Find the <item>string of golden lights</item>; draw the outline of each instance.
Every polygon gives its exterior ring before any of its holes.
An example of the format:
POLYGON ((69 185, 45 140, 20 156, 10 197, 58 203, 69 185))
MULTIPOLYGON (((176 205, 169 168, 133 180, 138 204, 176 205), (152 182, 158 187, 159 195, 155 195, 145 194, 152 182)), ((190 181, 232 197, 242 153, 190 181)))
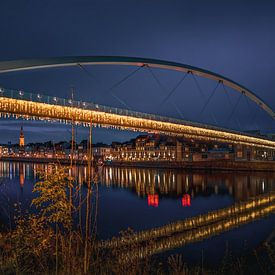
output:
POLYGON ((234 132, 228 131, 201 127, 151 119, 147 118, 136 117, 133 115, 123 115, 112 113, 75 107, 57 105, 12 98, 1 96, 0 99, 0 112, 2 117, 7 118, 11 116, 17 118, 52 121, 69 124, 73 121, 76 124, 88 127, 92 122, 93 126, 119 129, 122 130, 128 130, 163 134, 190 138, 198 140, 224 142, 224 143, 239 144, 248 146, 275 149, 275 141, 234 132))

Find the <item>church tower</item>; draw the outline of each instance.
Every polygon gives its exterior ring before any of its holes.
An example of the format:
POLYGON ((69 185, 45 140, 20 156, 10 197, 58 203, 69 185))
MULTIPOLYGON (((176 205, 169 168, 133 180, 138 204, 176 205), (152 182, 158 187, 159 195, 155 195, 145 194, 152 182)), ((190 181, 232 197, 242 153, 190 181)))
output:
POLYGON ((20 147, 24 147, 25 143, 24 138, 23 128, 21 125, 20 136, 19 141, 19 145, 20 147))

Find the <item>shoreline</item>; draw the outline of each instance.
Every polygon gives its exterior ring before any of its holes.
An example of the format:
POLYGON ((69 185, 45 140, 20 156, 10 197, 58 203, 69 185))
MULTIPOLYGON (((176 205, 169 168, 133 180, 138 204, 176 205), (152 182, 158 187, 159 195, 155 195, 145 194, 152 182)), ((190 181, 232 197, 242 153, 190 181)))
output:
MULTIPOLYGON (((209 171, 252 171, 271 172, 275 172, 275 161, 249 161, 239 160, 235 161, 231 160, 214 160, 210 161, 187 161, 183 162, 159 161, 139 161, 133 162, 119 161, 105 162, 104 165, 112 167, 147 168, 174 169, 194 170, 209 171)), ((8 157, 1 157, 0 161, 23 162, 34 163, 54 163, 59 162, 60 164, 69 165, 70 163, 70 159, 37 158, 8 157)), ((74 160, 74 164, 79 165, 86 165, 89 163, 85 160, 74 160)))
POLYGON ((105 166, 117 166, 126 167, 149 168, 162 168, 191 170, 212 171, 248 171, 253 172, 251 171, 268 172, 275 172, 275 161, 245 161, 237 160, 239 161, 225 160, 218 160, 214 161, 209 161, 177 162, 113 162, 109 164, 107 162, 105 166))

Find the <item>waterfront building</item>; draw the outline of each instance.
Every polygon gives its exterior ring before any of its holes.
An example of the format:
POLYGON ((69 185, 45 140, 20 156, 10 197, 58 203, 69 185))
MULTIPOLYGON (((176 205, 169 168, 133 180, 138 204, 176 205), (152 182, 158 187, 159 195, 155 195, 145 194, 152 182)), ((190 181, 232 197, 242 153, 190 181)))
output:
POLYGON ((0 156, 5 156, 9 154, 9 148, 6 146, 0 146, 0 156))
POLYGON ((19 141, 19 145, 20 147, 24 147, 25 145, 25 140, 23 130, 23 126, 21 126, 20 134, 19 141))
POLYGON ((160 135, 141 135, 136 138, 124 143, 112 143, 111 151, 107 159, 115 161, 205 161, 221 159, 234 159, 234 151, 231 145, 223 144, 215 144, 210 142, 206 143, 199 143, 193 140, 187 140, 182 138, 162 136, 160 135))
MULTIPOLYGON (((270 161, 275 160, 275 151, 237 144, 235 145, 224 143, 220 143, 213 141, 203 142, 199 142, 195 140, 161 135, 157 134, 149 134, 147 135, 140 135, 135 138, 123 143, 118 142, 114 142, 110 145, 102 143, 97 143, 92 145, 92 153, 94 161, 117 162, 201 162, 221 160, 248 161, 270 161)), ((10 157, 52 159, 69 160, 71 157, 71 143, 66 141, 55 143, 49 141, 42 143, 30 143, 25 145, 23 127, 21 127, 19 140, 19 144, 9 144, 9 146, 2 146, 0 149, 0 156, 5 157, 10 157)), ((79 143, 74 142, 73 159, 76 161, 88 161, 88 144, 87 140, 83 140, 79 143)))
POLYGON ((110 160, 125 161, 142 161, 165 160, 176 160, 176 142, 174 138, 168 137, 164 137, 157 135, 141 135, 136 138, 124 143, 112 143, 112 147, 110 156, 110 160))
POLYGON ((108 145, 102 143, 98 143, 98 144, 93 145, 92 150, 93 157, 96 159, 107 160, 110 158, 111 154, 111 147, 108 145))

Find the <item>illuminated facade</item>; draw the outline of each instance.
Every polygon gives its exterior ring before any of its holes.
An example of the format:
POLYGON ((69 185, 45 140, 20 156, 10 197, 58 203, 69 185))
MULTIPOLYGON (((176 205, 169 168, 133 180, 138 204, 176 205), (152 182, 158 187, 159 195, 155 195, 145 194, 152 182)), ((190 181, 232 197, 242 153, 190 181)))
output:
POLYGON ((113 144, 112 149, 108 158, 112 160, 123 161, 162 161, 164 160, 175 161, 177 157, 177 144, 174 138, 170 137, 166 137, 164 141, 163 139, 164 137, 157 135, 140 135, 136 139, 129 142, 123 143, 125 144, 115 143, 113 144))
POLYGON ((25 140, 23 131, 23 127, 21 126, 20 134, 19 141, 19 145, 20 147, 24 147, 25 145, 25 140))
POLYGON ((7 156, 9 154, 8 147, 4 146, 0 146, 0 156, 7 156))
POLYGON ((218 159, 226 159, 233 158, 233 152, 232 147, 228 146, 224 148, 219 148, 218 152, 210 151, 209 148, 216 146, 211 143, 200 143, 175 137, 156 135, 143 135, 124 143, 112 143, 112 150, 108 154, 104 156, 104 159, 109 159, 115 161, 130 161, 134 162, 143 161, 173 161, 171 162, 180 161, 196 161, 218 159))

